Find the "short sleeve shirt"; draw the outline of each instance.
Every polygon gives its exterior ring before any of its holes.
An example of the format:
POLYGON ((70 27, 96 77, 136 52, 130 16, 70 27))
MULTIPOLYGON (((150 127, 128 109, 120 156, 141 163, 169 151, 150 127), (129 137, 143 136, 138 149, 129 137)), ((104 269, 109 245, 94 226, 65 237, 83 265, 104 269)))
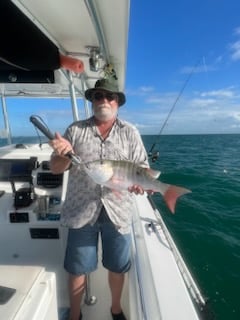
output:
MULTIPOLYGON (((96 184, 85 172, 79 165, 73 165, 69 171, 68 185, 65 200, 62 207, 61 218, 62 224, 70 228, 79 228, 87 224, 91 224, 95 223, 99 215, 103 204, 109 217, 120 233, 128 233, 132 218, 133 202, 133 195, 127 191, 115 192, 106 187, 96 184)), ((92 117, 85 120, 75 122, 68 127, 64 135, 65 138, 69 140, 73 147, 75 154, 79 156, 84 163, 100 159, 117 160, 128 160, 143 166, 148 167, 147 154, 140 135, 137 129, 132 125, 125 121, 118 119, 115 122, 108 136, 104 141, 100 135, 92 117)))

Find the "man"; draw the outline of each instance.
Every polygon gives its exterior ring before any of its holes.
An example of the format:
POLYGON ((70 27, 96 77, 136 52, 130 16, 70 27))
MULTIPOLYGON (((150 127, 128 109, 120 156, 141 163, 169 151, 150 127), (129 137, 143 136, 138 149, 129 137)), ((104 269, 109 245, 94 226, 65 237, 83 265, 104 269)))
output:
POLYGON ((70 152, 75 153, 83 162, 87 162, 101 159, 120 160, 130 160, 148 168, 147 155, 139 133, 135 127, 117 117, 118 108, 124 104, 126 100, 124 93, 118 91, 117 84, 106 79, 97 80, 94 88, 86 90, 85 97, 92 102, 93 116, 86 120, 75 122, 68 127, 63 137, 57 132, 55 138, 50 142, 54 150, 50 165, 53 173, 60 173, 69 169, 69 178, 66 199, 63 205, 61 217, 62 223, 69 228, 69 233, 64 265, 69 275, 70 309, 70 320, 81 320, 80 302, 84 291, 85 281, 85 275, 95 270, 97 266, 97 258, 96 251, 99 231, 101 235, 103 250, 103 265, 108 271, 109 284, 112 298, 111 312, 113 320, 126 320, 120 302, 124 280, 124 274, 130 269, 130 230, 133 198, 131 193, 143 194, 143 189, 139 185, 130 186, 128 191, 123 191, 117 194, 108 188, 96 185, 80 166, 72 165, 70 159, 64 155, 70 152))

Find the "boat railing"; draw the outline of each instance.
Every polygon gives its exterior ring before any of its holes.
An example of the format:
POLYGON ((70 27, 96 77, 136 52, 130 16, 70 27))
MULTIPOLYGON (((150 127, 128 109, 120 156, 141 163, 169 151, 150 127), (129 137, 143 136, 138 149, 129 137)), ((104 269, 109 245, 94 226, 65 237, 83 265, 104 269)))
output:
POLYGON ((142 228, 140 219, 136 208, 134 211, 132 229, 133 240, 132 243, 132 267, 130 270, 130 277, 131 273, 135 275, 135 280, 138 286, 137 290, 134 293, 135 299, 138 299, 134 303, 138 305, 138 317, 135 319, 143 319, 148 320, 157 319, 161 320, 162 318, 160 309, 153 278, 151 272, 148 271, 151 269, 148 257, 147 249, 145 243, 142 233, 142 228))
POLYGON ((156 217, 156 221, 150 223, 149 227, 158 235, 160 230, 163 232, 165 237, 174 256, 177 265, 187 288, 188 289, 193 300, 200 309, 201 310, 205 307, 206 303, 206 302, 199 289, 189 270, 174 242, 164 222, 151 197, 149 195, 148 199, 153 209, 154 213, 156 217))

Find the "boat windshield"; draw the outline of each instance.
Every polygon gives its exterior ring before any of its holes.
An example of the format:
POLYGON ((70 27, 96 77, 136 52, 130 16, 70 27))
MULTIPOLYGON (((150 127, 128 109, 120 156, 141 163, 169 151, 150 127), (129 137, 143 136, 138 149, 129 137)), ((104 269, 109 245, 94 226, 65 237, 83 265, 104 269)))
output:
MULTIPOLYGON (((16 138, 18 143, 31 142, 38 142, 39 138, 35 128, 29 120, 31 115, 36 115, 40 117, 47 126, 53 133, 57 131, 63 134, 68 125, 74 121, 70 98, 17 98, 7 97, 5 100, 5 111, 0 113, 0 144, 1 146, 9 144, 8 131, 11 133, 11 142, 16 144, 16 138), (3 113, 7 113, 7 124, 6 122, 6 118, 3 113)), ((86 118, 86 114, 83 107, 83 99, 77 99, 77 108, 78 118, 81 119, 86 118)), ((47 138, 43 137, 41 132, 38 131, 42 141, 47 141, 47 138)))

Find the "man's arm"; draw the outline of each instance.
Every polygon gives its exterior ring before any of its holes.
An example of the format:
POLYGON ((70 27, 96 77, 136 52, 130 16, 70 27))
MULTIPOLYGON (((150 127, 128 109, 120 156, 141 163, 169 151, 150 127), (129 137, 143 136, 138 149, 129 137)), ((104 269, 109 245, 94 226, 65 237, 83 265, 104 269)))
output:
POLYGON ((50 169, 53 174, 57 174, 62 173, 67 170, 68 170, 71 164, 71 159, 67 158, 68 157, 53 154, 50 160, 50 169))

